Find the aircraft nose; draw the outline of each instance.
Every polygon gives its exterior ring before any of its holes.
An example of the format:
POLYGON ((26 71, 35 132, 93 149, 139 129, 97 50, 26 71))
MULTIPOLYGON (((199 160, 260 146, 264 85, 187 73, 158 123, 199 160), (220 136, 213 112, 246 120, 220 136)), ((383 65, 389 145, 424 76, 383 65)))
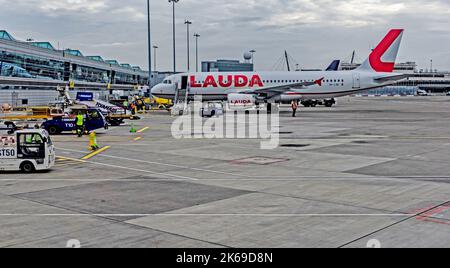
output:
POLYGON ((155 86, 151 89, 151 94, 155 96, 157 96, 159 94, 163 93, 163 88, 161 84, 159 84, 155 86))

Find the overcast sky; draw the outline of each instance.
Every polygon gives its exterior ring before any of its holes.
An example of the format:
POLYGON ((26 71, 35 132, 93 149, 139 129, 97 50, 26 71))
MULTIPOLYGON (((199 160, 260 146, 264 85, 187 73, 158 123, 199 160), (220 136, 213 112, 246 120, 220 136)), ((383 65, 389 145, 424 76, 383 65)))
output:
MULTIPOLYGON (((179 71, 186 70, 186 28, 183 21, 187 18, 192 21, 191 31, 200 33, 200 60, 213 60, 218 58, 241 59, 244 52, 252 49, 256 49, 255 60, 256 68, 260 70, 272 70, 286 49, 302 68, 324 68, 334 59, 348 60, 353 50, 357 51, 358 59, 364 60, 372 47, 376 45, 390 28, 406 28, 398 61, 416 61, 421 69, 429 68, 431 58, 436 68, 450 70, 450 0, 246 0, 181 0, 177 5, 177 63, 179 71)), ((61 48, 79 49, 86 55, 100 55, 107 59, 116 59, 120 62, 147 67, 146 0, 0 0, 0 27, 8 31, 17 39, 33 38, 37 41, 51 41, 56 48, 59 42, 61 48)), ((171 6, 167 0, 151 0, 152 16, 152 42, 160 47, 158 51, 158 70, 172 70, 172 41, 171 6)), ((191 59, 195 56, 194 38, 192 36, 191 59)))

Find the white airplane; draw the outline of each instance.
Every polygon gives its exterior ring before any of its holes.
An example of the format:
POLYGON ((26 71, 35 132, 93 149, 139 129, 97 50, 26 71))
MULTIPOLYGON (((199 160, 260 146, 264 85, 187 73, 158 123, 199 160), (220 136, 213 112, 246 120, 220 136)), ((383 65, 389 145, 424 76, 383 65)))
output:
POLYGON ((273 103, 310 100, 324 100, 326 106, 331 106, 334 102, 334 98, 354 94, 360 92, 393 84, 408 77, 408 75, 393 73, 395 62, 403 35, 403 29, 392 29, 372 52, 367 60, 358 68, 352 71, 322 71, 288 72, 239 72, 221 73, 217 72, 203 73, 185 73, 169 76, 161 83, 152 88, 151 93, 155 96, 168 99, 174 99, 178 90, 188 89, 189 100, 193 99, 195 95, 201 95, 204 101, 228 101, 230 105, 253 106, 254 104, 267 103, 269 107, 273 103))

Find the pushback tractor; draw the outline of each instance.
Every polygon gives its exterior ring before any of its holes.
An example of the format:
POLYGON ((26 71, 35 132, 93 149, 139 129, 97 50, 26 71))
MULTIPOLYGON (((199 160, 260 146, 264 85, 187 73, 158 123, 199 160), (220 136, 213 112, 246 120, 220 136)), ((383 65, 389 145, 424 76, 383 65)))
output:
POLYGON ((5 128, 0 128, 0 171, 21 171, 25 173, 31 173, 37 171, 49 170, 55 165, 55 149, 51 139, 47 131, 43 129, 21 129, 17 127, 12 123, 8 123, 5 128))

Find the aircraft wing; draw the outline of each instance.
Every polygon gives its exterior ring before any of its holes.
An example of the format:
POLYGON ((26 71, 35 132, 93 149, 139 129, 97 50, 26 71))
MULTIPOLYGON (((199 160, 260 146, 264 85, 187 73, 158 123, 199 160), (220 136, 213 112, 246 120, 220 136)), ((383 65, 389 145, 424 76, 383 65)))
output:
POLYGON ((324 78, 320 79, 312 82, 311 81, 307 81, 299 83, 295 83, 282 85, 270 87, 265 87, 250 91, 245 91, 239 93, 248 94, 254 94, 279 95, 289 91, 293 89, 298 89, 303 88, 314 85, 321 85, 324 78))

